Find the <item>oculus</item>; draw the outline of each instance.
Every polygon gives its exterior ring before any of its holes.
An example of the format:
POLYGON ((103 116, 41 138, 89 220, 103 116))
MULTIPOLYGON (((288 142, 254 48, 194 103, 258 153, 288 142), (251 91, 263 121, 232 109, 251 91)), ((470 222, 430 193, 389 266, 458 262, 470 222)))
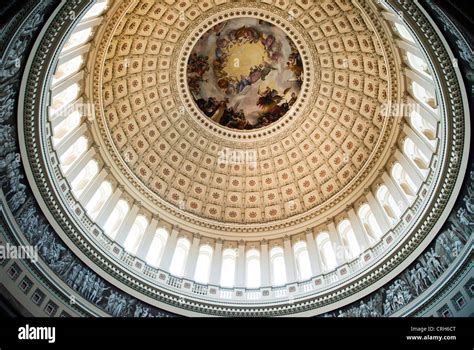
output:
POLYGON ((265 21, 252 18, 237 18, 222 22, 211 28, 198 40, 189 57, 187 69, 187 80, 189 89, 199 109, 215 123, 231 129, 248 130, 264 127, 274 123, 284 116, 296 101, 300 92, 304 70, 300 54, 290 38, 279 28, 265 21))

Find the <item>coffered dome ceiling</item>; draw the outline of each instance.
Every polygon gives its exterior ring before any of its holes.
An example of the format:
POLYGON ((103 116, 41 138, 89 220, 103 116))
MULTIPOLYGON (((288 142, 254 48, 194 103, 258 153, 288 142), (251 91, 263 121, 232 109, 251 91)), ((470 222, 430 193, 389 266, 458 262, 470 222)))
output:
POLYGON ((398 135, 397 118, 386 116, 390 104, 400 100, 399 81, 392 43, 386 37, 385 29, 369 6, 363 9, 347 1, 271 1, 255 4, 181 1, 172 5, 151 1, 123 2, 115 9, 103 34, 96 39, 99 50, 92 76, 94 89, 92 97, 96 107, 95 138, 111 169, 126 186, 134 189, 134 199, 148 205, 153 211, 196 224, 227 231, 270 230, 310 221, 317 223, 351 203, 375 179, 398 135))

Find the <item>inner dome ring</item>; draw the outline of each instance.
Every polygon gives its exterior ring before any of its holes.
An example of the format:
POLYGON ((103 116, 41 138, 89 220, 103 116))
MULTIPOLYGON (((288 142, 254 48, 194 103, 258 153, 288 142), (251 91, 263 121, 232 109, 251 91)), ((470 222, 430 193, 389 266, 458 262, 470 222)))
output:
POLYGON ((261 19, 241 17, 220 22, 206 31, 196 43, 188 60, 187 77, 188 88, 199 109, 213 122, 227 128, 241 130, 251 130, 271 125, 288 113, 299 97, 304 77, 304 72, 301 54, 292 40, 278 27, 261 19))
POLYGON ((311 105, 315 102, 316 97, 314 93, 320 85, 320 75, 319 62, 313 58, 317 55, 314 45, 304 37, 303 32, 295 28, 291 18, 283 13, 270 12, 263 7, 255 8, 229 7, 209 15, 208 19, 201 21, 199 25, 186 34, 186 38, 179 53, 176 61, 172 62, 172 71, 177 72, 176 85, 171 87, 176 89, 182 104, 179 108, 180 115, 192 123, 199 125, 208 138, 219 138, 221 143, 235 146, 238 141, 237 148, 245 148, 247 143, 251 147, 255 147, 255 142, 263 142, 267 143, 272 139, 277 140, 281 135, 285 135, 296 127, 301 121, 301 116, 306 115, 310 112, 311 105), (296 102, 285 115, 269 125, 257 129, 245 130, 238 130, 221 126, 209 119, 197 105, 190 91, 187 76, 187 66, 195 45, 205 33, 211 30, 215 26, 228 20, 253 19, 259 21, 264 21, 273 26, 286 35, 290 42, 294 43, 301 57, 304 71, 299 95, 296 102))

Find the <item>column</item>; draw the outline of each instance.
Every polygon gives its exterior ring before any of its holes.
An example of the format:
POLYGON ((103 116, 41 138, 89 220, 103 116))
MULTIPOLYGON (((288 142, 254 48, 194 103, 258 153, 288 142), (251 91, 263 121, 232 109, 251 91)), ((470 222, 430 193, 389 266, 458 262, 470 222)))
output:
POLYGON ((139 211, 139 207, 137 205, 133 205, 132 207, 127 213, 124 219, 120 225, 118 229, 117 233, 115 237, 115 241, 120 245, 123 246, 126 240, 134 223, 139 211))
POLYGON ((244 288, 245 286, 246 269, 245 268, 246 257, 245 254, 246 242, 242 240, 240 240, 238 246, 238 252, 236 268, 236 280, 235 287, 240 288, 244 288))
POLYGON ((327 226, 329 235, 332 245, 336 259, 337 266, 339 266, 345 263, 346 259, 346 248, 340 237, 335 225, 334 222, 329 222, 327 226))
POLYGON ((413 98, 409 98, 410 103, 414 103, 415 104, 419 107, 418 111, 425 121, 426 121, 435 129, 436 129, 440 116, 432 109, 423 104, 418 102, 413 98))
POLYGON ((403 130, 406 134, 415 144, 418 148, 426 157, 429 160, 435 150, 434 146, 424 137, 425 136, 421 137, 418 131, 414 131, 409 125, 405 124, 404 125, 403 130))
POLYGON ((186 263, 184 278, 192 280, 194 278, 197 262, 199 256, 200 240, 200 235, 198 234, 193 234, 193 239, 186 263))
POLYGON ((77 57, 77 56, 81 56, 89 52, 91 44, 86 44, 75 48, 65 53, 61 53, 60 57, 59 57, 57 65, 59 66, 77 57))
POLYGON ((71 113, 76 110, 80 110, 77 105, 81 105, 85 102, 84 101, 82 97, 80 97, 70 104, 69 105, 68 109, 68 113, 48 113, 48 118, 51 124, 51 128, 52 130, 68 117, 70 116, 70 111, 71 113))
POLYGON ((397 149, 394 155, 396 160, 397 160, 408 175, 412 180, 416 187, 419 189, 423 183, 424 177, 419 168, 415 166, 415 164, 408 160, 404 154, 397 149))
POLYGON ((403 20, 398 14, 390 13, 392 12, 383 11, 382 14, 383 17, 387 20, 391 22, 398 23, 404 25, 403 20))
POLYGON ((85 29, 92 28, 100 24, 102 20, 102 17, 93 17, 88 19, 80 21, 78 25, 75 27, 74 28, 73 34, 81 31, 85 29))
POLYGON ((99 189, 101 185, 107 176, 108 174, 106 170, 102 169, 98 175, 92 179, 92 180, 86 187, 80 195, 78 201, 84 205, 84 206, 87 205, 94 195, 99 189))
POLYGON ((261 280, 261 287, 266 287, 271 286, 270 275, 270 263, 269 256, 268 241, 264 239, 264 240, 261 241, 260 246, 260 264, 261 274, 260 272, 261 280))
POLYGON ((417 56, 421 58, 423 58, 423 56, 421 52, 417 47, 417 46, 410 42, 402 40, 403 39, 396 39, 395 41, 398 47, 417 56))
POLYGON ((155 236, 158 225, 158 221, 154 218, 153 218, 148 226, 145 231, 142 239, 140 243, 139 244, 137 251, 136 256, 144 260, 145 260, 151 245, 155 236))
POLYGON ((347 212, 351 226, 358 243, 361 252, 365 251, 370 245, 370 242, 367 236, 367 234, 359 217, 353 208, 350 208, 347 212))
POLYGON ((178 236, 179 231, 179 227, 173 227, 172 231, 165 245, 161 261, 160 263, 160 267, 162 270, 169 271, 169 270, 172 260, 176 247, 178 236))
POLYGON ((319 250, 316 245, 315 239, 313 235, 313 233, 311 229, 307 229, 306 232, 306 243, 310 260, 312 275, 313 276, 317 276, 321 274, 322 272, 322 267, 320 255, 319 250))
POLYGON ((76 160, 73 163, 67 170, 65 173, 65 176, 68 180, 70 184, 79 174, 85 167, 89 161, 93 159, 96 153, 95 149, 92 147, 83 154, 76 160))
POLYGON ((221 268, 222 262, 222 248, 223 242, 220 238, 216 240, 216 242, 212 260, 210 277, 209 282, 209 284, 214 285, 219 285, 220 283, 221 268))
POLYGON ((391 227, 391 224, 383 208, 378 201, 370 191, 366 195, 367 200, 370 208, 382 232, 381 231, 379 236, 380 236, 389 231, 391 227))
POLYGON ((55 147, 56 152, 59 158, 60 157, 82 136, 84 136, 87 131, 87 127, 85 123, 83 123, 80 127, 74 130, 57 144, 55 147))
POLYGON ((434 89, 434 84, 432 80, 431 79, 421 75, 421 74, 408 68, 405 68, 405 75, 411 80, 416 82, 428 91, 432 96, 436 96, 434 89))
POLYGON ((410 204, 408 200, 405 196, 401 190, 395 183, 391 176, 386 172, 384 172, 382 176, 382 179, 384 183, 387 187, 390 193, 399 206, 402 213, 407 209, 410 204))
MULTIPOLYGON (((422 122, 426 125, 422 127, 433 133, 433 137, 429 138, 424 134, 424 130, 420 130, 415 127, 413 120, 412 114, 407 115, 406 118, 409 123, 408 123, 407 127, 411 129, 414 133, 430 151, 427 155, 430 155, 436 151, 437 137, 436 139, 437 127, 437 122, 432 120, 432 118, 426 118, 426 115, 431 116, 431 114, 426 114, 425 109, 420 108, 420 104, 416 104, 416 107, 413 107, 414 111, 418 113, 422 120, 422 122)), ((408 131, 407 135, 410 135, 408 131)))
POLYGON ((291 239, 289 236, 285 236, 284 241, 284 254, 286 271, 287 283, 292 283, 296 281, 297 277, 295 263, 294 253, 292 247, 291 239))
MULTIPOLYGON (((61 93, 74 84, 79 82, 80 81, 84 78, 84 71, 80 70, 67 78, 67 79, 59 83, 55 86, 53 88, 51 91, 51 98, 54 102, 54 98, 61 93)), ((63 106, 59 111, 60 110, 65 107, 63 106)))
POLYGON ((99 212, 96 219, 96 222, 98 226, 103 227, 120 199, 122 194, 122 188, 118 187, 103 206, 99 212))

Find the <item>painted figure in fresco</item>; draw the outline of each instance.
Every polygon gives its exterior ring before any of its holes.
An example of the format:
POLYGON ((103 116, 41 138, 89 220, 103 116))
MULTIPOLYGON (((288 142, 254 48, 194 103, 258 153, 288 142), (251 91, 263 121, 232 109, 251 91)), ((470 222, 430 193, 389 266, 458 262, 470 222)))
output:
POLYGON ((213 121, 220 124, 222 118, 227 108, 228 99, 225 100, 220 102, 217 107, 211 118, 213 121))
POLYGON ((246 87, 251 85, 252 83, 252 82, 249 77, 242 76, 241 75, 240 80, 237 84, 237 90, 236 88, 237 93, 241 93, 246 87))
POLYGON ((258 93, 260 97, 259 98, 257 104, 262 110, 263 112, 267 112, 273 107, 279 103, 282 99, 282 97, 278 95, 278 92, 274 89, 269 88, 271 87, 267 87, 265 91, 261 92, 259 91, 258 93))
POLYGON ((469 213, 474 215, 474 200, 473 198, 466 195, 465 197, 464 195, 463 201, 465 202, 466 208, 469 213))
POLYGON ((431 283, 427 272, 425 267, 422 266, 421 263, 417 263, 416 266, 416 270, 420 281, 423 288, 424 289, 428 288, 431 283))
POLYGON ((419 275, 415 269, 414 267, 410 272, 410 276, 411 282, 414 287, 415 291, 417 295, 421 294, 423 291, 421 280, 419 275))
POLYGON ((440 257, 435 251, 433 247, 426 253, 428 266, 431 268, 431 271, 438 276, 444 271, 444 269, 440 261, 440 257))
POLYGON ((451 253, 453 257, 457 257, 461 251, 463 247, 463 245, 459 238, 455 235, 453 231, 450 232, 450 237, 449 237, 452 243, 451 253))
POLYGON ((227 25, 216 26, 204 34, 198 41, 189 58, 187 72, 188 87, 199 109, 213 121, 225 127, 243 130, 255 129, 272 124, 288 112, 292 105, 296 103, 301 85, 303 68, 301 58, 297 49, 289 37, 271 24, 261 20, 245 19, 237 19, 223 22, 227 25), (257 55, 251 56, 250 61, 245 61, 246 52, 238 49, 249 50, 247 45, 255 45, 257 55), (244 60, 245 68, 239 68, 240 59, 244 60), (259 56, 262 51, 261 60, 259 56))

